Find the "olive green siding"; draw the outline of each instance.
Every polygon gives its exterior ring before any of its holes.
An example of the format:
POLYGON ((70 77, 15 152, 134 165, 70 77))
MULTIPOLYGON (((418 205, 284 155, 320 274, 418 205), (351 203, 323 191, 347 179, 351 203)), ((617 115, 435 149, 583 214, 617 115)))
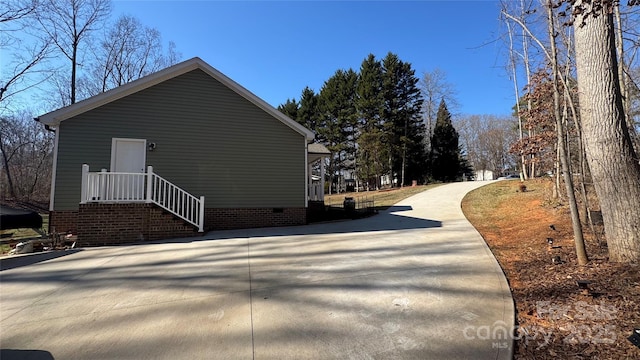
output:
POLYGON ((54 210, 78 209, 81 190, 81 165, 88 163, 92 172, 110 168, 112 138, 134 138, 156 143, 156 150, 146 152, 146 164, 154 166, 154 172, 196 196, 204 195, 207 208, 305 207, 305 137, 200 70, 193 70, 182 75, 61 122, 59 132, 54 210))

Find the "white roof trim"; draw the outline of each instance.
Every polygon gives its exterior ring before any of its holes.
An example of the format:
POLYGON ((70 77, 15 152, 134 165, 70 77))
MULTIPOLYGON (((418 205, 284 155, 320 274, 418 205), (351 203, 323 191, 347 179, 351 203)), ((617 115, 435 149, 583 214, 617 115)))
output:
POLYGON ((60 122, 114 101, 158 84, 196 69, 200 69, 232 90, 294 130, 304 136, 309 141, 313 140, 314 136, 313 132, 288 117, 245 88, 211 66, 198 57, 190 59, 105 92, 40 116, 38 120, 44 124, 51 126, 58 126, 60 122))

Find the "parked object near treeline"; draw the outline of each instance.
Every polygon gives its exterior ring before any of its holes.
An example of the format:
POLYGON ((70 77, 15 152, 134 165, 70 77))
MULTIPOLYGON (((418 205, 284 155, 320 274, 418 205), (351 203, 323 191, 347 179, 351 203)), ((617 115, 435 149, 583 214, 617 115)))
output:
POLYGON ((40 116, 37 120, 56 132, 50 210, 50 230, 77 232, 79 245, 100 245, 196 235, 209 230, 306 224, 308 203, 313 189, 313 200, 322 200, 324 184, 311 184, 312 164, 326 156, 322 145, 312 143, 314 134, 200 59, 194 58, 80 102, 40 116))
POLYGON ((14 208, 4 205, 0 205, 0 230, 4 230, 26 228, 33 228, 38 229, 42 227, 43 221, 42 217, 37 213, 38 212, 14 208))

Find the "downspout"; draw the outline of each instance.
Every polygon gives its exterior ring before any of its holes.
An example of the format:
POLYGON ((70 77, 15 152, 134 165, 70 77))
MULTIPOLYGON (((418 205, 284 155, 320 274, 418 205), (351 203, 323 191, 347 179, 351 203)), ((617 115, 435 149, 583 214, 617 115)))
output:
POLYGON ((305 141, 304 162, 305 175, 304 190, 304 207, 308 209, 308 199, 309 179, 309 172, 308 167, 309 169, 308 158, 308 143, 305 137, 305 141))
MULTIPOLYGON (((59 130, 51 128, 48 124, 44 124, 46 130, 55 134, 54 139, 54 144, 52 164, 51 188, 50 191, 49 215, 51 219, 51 213, 54 209, 54 198, 56 182, 57 168, 58 147, 59 141, 59 130)), ((49 221, 49 227, 48 232, 51 233, 51 221, 49 221)), ((35 121, 40 122, 40 118, 34 118, 35 121)))
MULTIPOLYGON (((45 124, 44 125, 45 129, 50 132, 54 132, 55 134, 56 130, 50 127, 49 125, 45 124)), ((33 121, 40 122, 40 118, 37 117, 32 119, 35 120, 33 121)))

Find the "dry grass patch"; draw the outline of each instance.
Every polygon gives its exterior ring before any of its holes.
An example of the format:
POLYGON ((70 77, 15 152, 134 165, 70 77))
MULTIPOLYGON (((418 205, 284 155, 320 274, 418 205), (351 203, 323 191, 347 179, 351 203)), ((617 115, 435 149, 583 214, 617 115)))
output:
POLYGON ((471 192, 464 198, 462 208, 467 217, 482 235, 499 262, 508 280, 516 306, 517 336, 515 344, 515 359, 640 359, 640 350, 627 340, 635 327, 640 327, 639 301, 640 297, 640 266, 608 263, 606 245, 601 246, 585 228, 587 248, 591 261, 585 267, 577 264, 571 223, 567 208, 549 201, 552 183, 549 179, 525 181, 526 191, 522 193, 519 181, 503 181, 491 184, 471 192), (589 280, 588 290, 580 290, 576 280, 589 280), (559 257, 560 263, 553 263, 554 257, 559 257), (548 244, 547 238, 553 239, 552 247, 548 244))

